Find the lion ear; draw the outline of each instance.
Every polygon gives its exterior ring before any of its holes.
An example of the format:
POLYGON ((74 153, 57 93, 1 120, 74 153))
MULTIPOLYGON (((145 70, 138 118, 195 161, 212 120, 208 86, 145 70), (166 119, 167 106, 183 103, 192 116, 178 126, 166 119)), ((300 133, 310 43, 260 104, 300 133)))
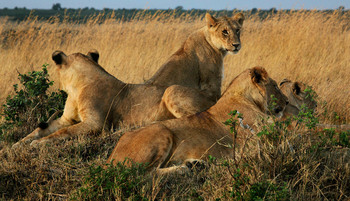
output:
POLYGON ((253 68, 252 68, 250 72, 251 78, 253 82, 258 84, 267 79, 268 77, 268 75, 266 71, 263 67, 255 67, 253 68))
POLYGON ((299 96, 301 92, 301 87, 300 83, 296 82, 294 82, 292 86, 292 89, 293 93, 299 96))
POLYGON ((286 83, 291 82, 289 79, 285 78, 280 82, 279 86, 281 86, 286 83))
POLYGON ((95 49, 93 49, 89 51, 87 55, 88 57, 97 63, 98 63, 99 56, 99 52, 95 49))
POLYGON ((217 22, 217 19, 208 13, 207 12, 205 16, 208 28, 216 26, 217 22))
POLYGON ((52 59, 56 64, 57 65, 67 64, 67 57, 63 51, 57 50, 54 53, 53 51, 52 58, 52 59))
POLYGON ((234 17, 233 15, 233 20, 237 21, 242 27, 243 23, 243 22, 245 19, 244 15, 241 13, 236 14, 234 17))

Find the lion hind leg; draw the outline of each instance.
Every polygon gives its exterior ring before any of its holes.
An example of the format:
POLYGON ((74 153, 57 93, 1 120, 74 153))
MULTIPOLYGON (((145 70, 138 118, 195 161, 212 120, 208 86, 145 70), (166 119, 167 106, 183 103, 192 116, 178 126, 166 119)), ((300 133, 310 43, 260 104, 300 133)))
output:
POLYGON ((129 159, 134 162, 147 164, 148 169, 156 168, 164 165, 169 159, 171 155, 173 148, 174 144, 173 139, 173 135, 170 130, 161 124, 154 124, 139 130, 133 131, 126 133, 121 137, 109 158, 108 157, 107 163, 113 163, 114 165, 118 162, 123 162, 125 158, 129 159))
POLYGON ((198 90, 178 85, 172 85, 166 89, 162 98, 162 101, 168 110, 177 118, 197 113, 202 111, 206 109, 215 104, 215 102, 210 100, 210 99, 198 90))
POLYGON ((350 124, 343 124, 339 125, 331 124, 317 124, 316 127, 317 130, 322 131, 325 129, 334 129, 335 132, 343 132, 350 131, 350 124))
POLYGON ((187 159, 180 165, 163 168, 158 168, 157 170, 157 174, 161 175, 170 174, 187 174, 191 173, 191 171, 195 170, 200 171, 206 168, 207 167, 207 163, 204 161, 200 159, 187 159))

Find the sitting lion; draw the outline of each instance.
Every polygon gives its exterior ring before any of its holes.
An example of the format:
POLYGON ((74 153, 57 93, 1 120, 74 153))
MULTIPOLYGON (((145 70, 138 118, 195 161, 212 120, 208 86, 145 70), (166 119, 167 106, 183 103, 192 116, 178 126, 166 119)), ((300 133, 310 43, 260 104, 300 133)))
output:
POLYGON ((150 169, 157 168, 159 173, 176 172, 181 172, 187 168, 186 163, 199 161, 206 158, 209 155, 216 157, 232 156, 232 148, 226 145, 232 145, 233 139, 230 132, 230 128, 222 122, 230 118, 229 111, 236 110, 243 115, 243 119, 239 119, 241 127, 238 131, 240 139, 237 140, 238 146, 244 138, 259 130, 259 119, 268 117, 268 114, 278 115, 283 112, 287 102, 286 97, 282 94, 274 80, 270 78, 264 68, 258 67, 246 70, 234 79, 217 103, 209 109, 203 112, 188 116, 156 123, 132 132, 125 133, 120 139, 109 158, 107 162, 115 164, 123 161, 127 158, 138 163, 148 163, 150 169), (269 104, 274 100, 276 104, 269 104), (274 108, 269 107, 268 105, 274 105, 274 108), (275 96, 272 100, 271 95, 275 96))
POLYGON ((205 17, 207 25, 193 33, 188 37, 180 49, 175 52, 146 83, 162 86, 180 85, 183 86, 196 89, 206 94, 209 100, 216 102, 221 97, 221 85, 223 77, 223 59, 228 52, 236 54, 241 49, 240 34, 244 19, 242 12, 237 14, 231 18, 225 16, 216 18, 207 13, 205 17))
POLYGON ((213 103, 207 100, 199 94, 193 95, 190 89, 183 90, 180 86, 166 87, 144 84, 130 84, 124 83, 108 73, 97 63, 99 56, 98 51, 92 51, 85 55, 79 53, 75 53, 68 56, 61 51, 54 51, 52 58, 56 64, 55 71, 57 72, 60 82, 60 88, 68 94, 63 115, 55 121, 53 117, 46 123, 41 123, 38 128, 14 145, 16 146, 23 142, 32 142, 34 144, 50 141, 58 138, 62 139, 77 135, 100 131, 105 128, 117 127, 121 121, 126 124, 148 123, 153 121, 173 118, 198 112, 210 107, 213 103))

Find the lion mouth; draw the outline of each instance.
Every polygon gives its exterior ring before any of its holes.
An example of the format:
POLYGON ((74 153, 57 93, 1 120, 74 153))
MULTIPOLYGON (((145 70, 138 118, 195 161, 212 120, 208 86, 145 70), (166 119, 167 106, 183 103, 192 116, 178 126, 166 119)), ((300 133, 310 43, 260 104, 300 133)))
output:
POLYGON ((236 54, 239 52, 239 49, 227 49, 226 47, 226 51, 229 52, 236 54))

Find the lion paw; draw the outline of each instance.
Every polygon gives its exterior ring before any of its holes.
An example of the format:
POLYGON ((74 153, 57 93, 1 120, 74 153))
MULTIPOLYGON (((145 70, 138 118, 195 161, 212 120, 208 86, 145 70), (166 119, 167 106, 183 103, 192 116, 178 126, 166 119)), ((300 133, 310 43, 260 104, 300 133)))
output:
POLYGON ((20 141, 16 142, 18 143, 13 144, 11 148, 13 149, 17 149, 22 145, 24 145, 24 143, 20 141))
POLYGON ((40 145, 41 144, 43 143, 39 141, 41 140, 33 140, 30 144, 31 147, 36 147, 40 145))

